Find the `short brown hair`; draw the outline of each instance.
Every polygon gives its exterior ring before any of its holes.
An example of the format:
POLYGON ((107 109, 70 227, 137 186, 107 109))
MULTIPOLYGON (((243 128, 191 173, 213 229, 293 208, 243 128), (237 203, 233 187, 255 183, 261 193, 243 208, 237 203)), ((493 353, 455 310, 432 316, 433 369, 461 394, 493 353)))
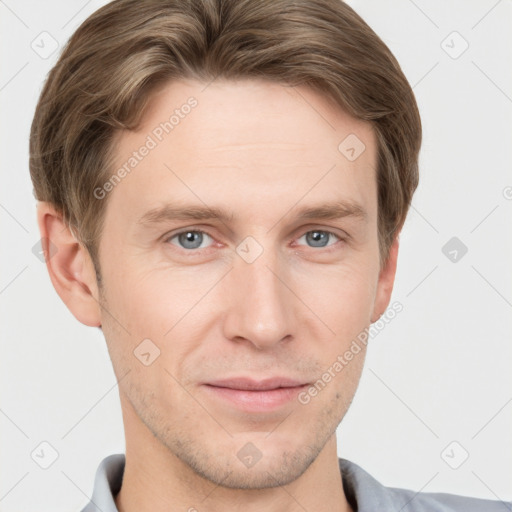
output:
POLYGON ((119 129, 136 129, 155 88, 173 79, 197 79, 208 83, 214 79, 262 78, 292 86, 305 85, 330 99, 355 118, 370 122, 375 130, 377 143, 378 228, 381 265, 387 260, 390 246, 403 224, 418 181, 418 157, 422 137, 420 117, 413 92, 396 59, 378 36, 346 3, 336 0, 116 0, 94 12, 74 33, 48 77, 37 105, 30 134, 30 171, 36 199, 52 203, 89 252, 99 275, 98 248, 107 200, 98 200, 93 193, 111 176, 112 139, 119 129))

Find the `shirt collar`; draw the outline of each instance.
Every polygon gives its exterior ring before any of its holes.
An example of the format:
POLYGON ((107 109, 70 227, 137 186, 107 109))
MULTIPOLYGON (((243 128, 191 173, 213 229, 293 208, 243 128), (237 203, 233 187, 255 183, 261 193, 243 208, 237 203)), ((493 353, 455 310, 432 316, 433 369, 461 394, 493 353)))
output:
POLYGON ((90 501, 81 512, 118 512, 114 499, 115 495, 120 491, 125 464, 125 454, 114 454, 108 456, 102 460, 96 472, 94 483, 93 495, 90 501))

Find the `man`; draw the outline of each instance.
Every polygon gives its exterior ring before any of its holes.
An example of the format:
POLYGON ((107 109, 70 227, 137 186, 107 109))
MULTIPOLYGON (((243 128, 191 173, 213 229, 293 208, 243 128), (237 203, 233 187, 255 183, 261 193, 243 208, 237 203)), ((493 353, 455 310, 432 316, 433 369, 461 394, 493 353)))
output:
POLYGON ((126 438, 126 454, 107 457, 98 467, 93 496, 84 511, 122 512, 172 510, 360 511, 381 510, 441 511, 500 510, 504 503, 386 488, 353 463, 337 457, 336 430, 355 396, 367 347, 363 333, 388 310, 395 276, 399 235, 417 184, 421 126, 414 95, 396 60, 375 33, 348 6, 336 0, 231 0, 151 1, 117 0, 97 11, 77 29, 48 78, 38 104, 31 132, 31 174, 37 199, 39 228, 46 245, 48 270, 56 291, 80 323, 102 328, 119 386, 126 438), (352 357, 340 359, 358 341, 352 357))

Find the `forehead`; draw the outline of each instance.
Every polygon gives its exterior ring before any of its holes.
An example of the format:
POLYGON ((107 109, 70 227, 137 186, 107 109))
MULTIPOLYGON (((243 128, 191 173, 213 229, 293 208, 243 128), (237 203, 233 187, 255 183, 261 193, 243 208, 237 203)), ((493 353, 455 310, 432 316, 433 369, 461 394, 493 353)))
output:
POLYGON ((358 137, 369 147, 374 143, 373 129, 369 123, 353 118, 336 106, 325 96, 305 87, 293 87, 264 80, 246 79, 234 81, 218 79, 209 84, 195 81, 173 81, 161 87, 153 94, 138 132, 125 132, 124 141, 129 144, 131 135, 155 133, 157 139, 162 128, 162 138, 179 142, 201 149, 207 149, 224 145, 226 149, 235 149, 234 145, 243 145, 243 149, 258 149, 258 144, 264 143, 270 149, 270 145, 289 144, 288 150, 295 151, 294 145, 315 151, 314 143, 321 143, 320 151, 328 150, 338 157, 338 145, 346 135, 356 132, 358 137))
POLYGON ((352 118, 313 90, 302 87, 291 87, 262 80, 217 81, 209 84, 193 81, 175 81, 167 84, 154 93, 138 130, 119 132, 115 144, 114 173, 124 167, 123 177, 111 192, 109 209, 121 208, 132 220, 146 210, 174 200, 214 206, 227 199, 236 211, 236 205, 249 208, 249 198, 257 196, 276 207, 289 208, 294 202, 325 198, 332 201, 347 198, 363 204, 370 213, 376 202, 375 185, 376 150, 374 133, 371 124, 352 118))

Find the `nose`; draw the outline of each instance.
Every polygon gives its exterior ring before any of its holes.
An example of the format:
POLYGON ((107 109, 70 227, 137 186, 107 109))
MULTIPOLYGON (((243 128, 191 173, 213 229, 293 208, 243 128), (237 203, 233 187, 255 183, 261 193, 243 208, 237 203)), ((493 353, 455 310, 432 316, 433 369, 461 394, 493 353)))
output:
POLYGON ((293 294, 287 286, 287 272, 279 265, 278 258, 272 255, 269 250, 265 250, 261 256, 250 264, 237 256, 234 261, 234 267, 227 277, 223 291, 230 299, 226 301, 227 309, 224 319, 224 334, 226 338, 239 343, 247 343, 260 350, 267 350, 293 338, 297 322, 294 318, 293 305, 293 294))

